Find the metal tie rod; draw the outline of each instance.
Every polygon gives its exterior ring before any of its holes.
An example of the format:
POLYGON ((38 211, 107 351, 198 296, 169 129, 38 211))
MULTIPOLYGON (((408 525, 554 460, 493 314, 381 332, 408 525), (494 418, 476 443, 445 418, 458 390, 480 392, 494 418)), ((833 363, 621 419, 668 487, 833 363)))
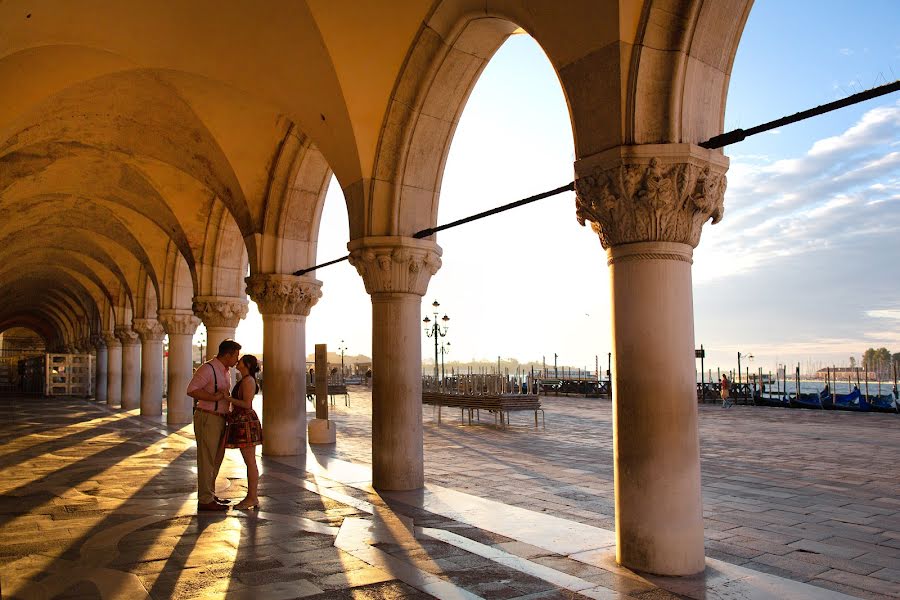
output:
MULTIPOLYGON (((900 90, 900 79, 891 83, 849 96, 845 98, 747 129, 738 129, 715 136, 698 145, 704 148, 715 149, 739 142, 750 136, 826 113, 900 90)), ((438 232, 515 208, 568 191, 574 191, 575 185, 574 181, 563 186, 486 211, 443 225, 425 229, 414 233, 412 237, 418 239, 424 238, 438 232)), ((347 260, 349 255, 308 268, 295 271, 294 275, 303 275, 309 272, 347 260)))
MULTIPOLYGON (((418 231, 412 237, 418 239, 424 238, 438 232, 489 216, 515 208, 549 197, 568 191, 574 191, 574 181, 560 187, 504 205, 443 225, 418 231)), ((324 267, 344 261, 348 259, 349 255, 309 268, 296 271, 293 275, 303 275, 320 267, 324 267)))
POLYGON ((713 137, 698 145, 708 149, 715 149, 739 142, 750 136, 826 113, 861 102, 879 97, 900 90, 900 79, 891 83, 858 93, 839 100, 810 109, 744 130, 739 128, 713 137))

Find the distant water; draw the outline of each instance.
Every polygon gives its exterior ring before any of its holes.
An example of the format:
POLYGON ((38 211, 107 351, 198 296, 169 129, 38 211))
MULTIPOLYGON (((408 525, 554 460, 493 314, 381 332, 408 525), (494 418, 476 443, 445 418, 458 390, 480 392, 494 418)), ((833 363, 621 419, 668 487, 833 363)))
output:
MULTIPOLYGON (((825 382, 821 380, 805 381, 801 380, 800 385, 800 389, 801 393, 818 393, 824 388, 825 382)), ((849 393, 856 384, 853 380, 853 386, 848 385, 848 383, 845 379, 843 382, 837 381, 832 388, 835 393, 842 394, 849 393)), ((893 382, 883 382, 881 384, 881 394, 887 394, 892 392, 893 382)), ((874 395, 879 393, 878 382, 869 382, 868 393, 874 395)), ((788 393, 796 392, 796 384, 794 380, 788 379, 786 386, 788 393)), ((860 382, 859 388, 864 395, 866 392, 866 387, 865 382, 860 382)), ((779 390, 785 390, 785 383, 779 380, 778 385, 779 390)), ((770 390, 775 391, 775 387, 766 385, 766 391, 770 390)))

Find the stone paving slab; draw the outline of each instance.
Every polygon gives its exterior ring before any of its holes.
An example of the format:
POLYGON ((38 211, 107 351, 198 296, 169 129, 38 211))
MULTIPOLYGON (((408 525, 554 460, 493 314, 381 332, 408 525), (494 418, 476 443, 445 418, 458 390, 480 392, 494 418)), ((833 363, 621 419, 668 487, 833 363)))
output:
MULTIPOLYGON (((728 485, 705 488, 707 523, 714 523, 708 555, 728 562, 711 562, 708 576, 694 579, 649 578, 616 566, 609 542, 613 523, 611 444, 608 401, 565 399, 549 401, 548 428, 536 430, 525 420, 506 429, 482 424, 461 427, 446 416, 440 428, 426 416, 426 454, 429 491, 496 515, 516 513, 529 532, 498 519, 478 519, 429 505, 378 495, 370 487, 370 396, 363 390, 351 390, 351 407, 334 407, 331 416, 339 424, 337 445, 311 449, 306 457, 262 458, 261 511, 196 515, 195 454, 190 428, 166 428, 162 422, 77 399, 0 398, 0 593, 2 597, 127 598, 555 598, 846 597, 828 590, 869 598, 896 597, 900 532, 896 481, 849 461, 855 484, 845 485, 834 469, 796 469, 796 478, 781 464, 771 477, 756 445, 743 438, 742 430, 780 429, 764 415, 742 408, 722 413, 702 410, 704 439, 704 481, 728 485), (560 545, 580 536, 595 538, 597 549, 572 553, 560 545), (561 527, 568 535, 537 534, 561 527)), ((217 484, 219 496, 242 498, 245 471, 238 454, 230 451, 217 484)), ((840 426, 842 441, 851 435, 843 419, 840 426)))
MULTIPOLYGON (((884 587, 885 578, 873 575, 881 569, 900 570, 900 484, 895 461, 900 457, 900 416, 888 414, 863 414, 742 406, 724 410, 714 405, 700 405, 702 480, 708 556, 777 573, 784 577, 865 598, 900 597, 900 585, 884 587)), ((450 411, 444 411, 440 426, 428 407, 424 409, 426 481, 609 530, 614 528, 611 402, 607 400, 543 397, 547 428, 535 428, 527 415, 512 415, 512 426, 498 429, 489 415, 481 424, 466 425, 450 411)), ((335 407, 331 416, 339 425, 335 455, 358 462, 370 462, 370 393, 364 388, 351 389, 351 407, 335 407)))

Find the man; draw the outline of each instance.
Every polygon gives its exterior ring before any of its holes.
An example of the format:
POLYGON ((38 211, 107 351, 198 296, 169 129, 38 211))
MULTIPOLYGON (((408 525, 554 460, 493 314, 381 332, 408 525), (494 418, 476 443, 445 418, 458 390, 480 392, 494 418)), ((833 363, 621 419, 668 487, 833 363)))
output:
POLYGON ((220 449, 225 428, 225 416, 230 408, 231 375, 229 369, 235 366, 239 360, 241 345, 232 339, 226 339, 219 344, 217 356, 201 365, 196 371, 186 391, 187 395, 195 399, 194 420, 194 427, 197 450, 198 484, 198 511, 228 511, 230 503, 215 496, 215 482, 224 454, 220 449))

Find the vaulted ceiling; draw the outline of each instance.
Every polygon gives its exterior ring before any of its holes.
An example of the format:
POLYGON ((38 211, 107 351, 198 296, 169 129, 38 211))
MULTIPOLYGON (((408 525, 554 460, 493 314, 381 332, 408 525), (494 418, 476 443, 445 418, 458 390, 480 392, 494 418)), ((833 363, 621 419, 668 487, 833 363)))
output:
POLYGON ((407 235, 436 215, 443 161, 469 91, 494 51, 515 30, 536 37, 557 70, 570 107, 579 158, 621 143, 692 141, 720 132, 728 74, 750 0, 639 0, 546 2, 542 0, 322 0, 218 1, 6 0, 0 4, 0 202, 5 218, 0 224, 0 328, 28 326, 52 344, 71 342, 162 308, 184 307, 191 294, 242 296, 245 266, 256 272, 290 272, 313 263, 324 191, 333 171, 346 195, 352 236, 407 235))

